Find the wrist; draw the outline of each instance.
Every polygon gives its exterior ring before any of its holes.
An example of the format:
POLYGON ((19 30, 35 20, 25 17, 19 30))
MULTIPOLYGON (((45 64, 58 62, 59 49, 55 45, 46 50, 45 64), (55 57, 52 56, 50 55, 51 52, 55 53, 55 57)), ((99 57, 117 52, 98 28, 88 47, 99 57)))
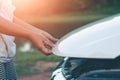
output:
POLYGON ((33 34, 31 31, 27 31, 23 34, 23 38, 28 39, 28 40, 31 39, 31 38, 33 34))
POLYGON ((26 38, 30 40, 34 37, 35 33, 36 32, 28 32, 26 36, 26 38))

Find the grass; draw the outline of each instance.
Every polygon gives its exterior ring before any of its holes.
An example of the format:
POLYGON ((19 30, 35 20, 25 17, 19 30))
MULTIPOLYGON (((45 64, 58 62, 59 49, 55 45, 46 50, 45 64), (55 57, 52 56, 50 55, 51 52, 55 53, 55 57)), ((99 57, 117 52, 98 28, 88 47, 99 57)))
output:
POLYGON ((16 69, 19 76, 26 76, 34 74, 39 73, 41 72, 39 68, 36 66, 36 62, 39 61, 43 61, 50 62, 48 61, 55 62, 59 61, 63 58, 58 57, 54 55, 46 56, 44 55, 40 52, 36 50, 32 52, 28 52, 24 53, 25 52, 19 52, 21 51, 17 50, 17 53, 15 57, 16 69))
POLYGON ((51 61, 57 61, 61 59, 59 58, 58 57, 54 55, 46 56, 44 55, 40 52, 36 50, 32 52, 24 52, 26 53, 18 51, 17 52, 17 53, 15 57, 15 61, 18 62, 24 62, 22 63, 27 62, 31 62, 32 60, 32 62, 40 60, 51 61))

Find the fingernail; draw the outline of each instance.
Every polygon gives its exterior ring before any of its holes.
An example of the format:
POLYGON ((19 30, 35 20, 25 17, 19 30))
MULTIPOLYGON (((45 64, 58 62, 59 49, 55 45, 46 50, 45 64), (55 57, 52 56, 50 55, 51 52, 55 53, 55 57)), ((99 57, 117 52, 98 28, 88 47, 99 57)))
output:
POLYGON ((52 53, 52 51, 50 50, 47 51, 50 53, 52 53))

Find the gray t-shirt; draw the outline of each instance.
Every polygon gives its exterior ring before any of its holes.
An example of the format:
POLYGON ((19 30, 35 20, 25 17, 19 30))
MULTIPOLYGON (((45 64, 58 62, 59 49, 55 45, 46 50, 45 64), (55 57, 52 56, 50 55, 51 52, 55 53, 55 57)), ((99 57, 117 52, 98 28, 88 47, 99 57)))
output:
MULTIPOLYGON (((12 36, 7 35, 0 33, 0 62, 3 60, 9 60, 9 58, 14 57, 16 52, 16 46, 14 42, 14 37, 12 36)), ((7 20, 10 20, 8 21, 13 22, 13 21, 14 13, 13 15, 15 8, 12 4, 12 0, 0 0, 0 16, 7 20)))

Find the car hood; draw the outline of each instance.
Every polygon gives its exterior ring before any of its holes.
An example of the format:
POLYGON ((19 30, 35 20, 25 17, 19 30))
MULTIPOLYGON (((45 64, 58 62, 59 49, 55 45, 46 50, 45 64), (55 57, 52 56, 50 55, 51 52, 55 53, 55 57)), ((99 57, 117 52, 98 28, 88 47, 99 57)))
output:
POLYGON ((97 21, 92 23, 79 28, 69 33, 63 37, 57 42, 56 46, 52 50, 55 55, 66 57, 89 58, 108 58, 112 59, 118 57, 120 54, 120 14, 118 14, 113 16, 97 21))

